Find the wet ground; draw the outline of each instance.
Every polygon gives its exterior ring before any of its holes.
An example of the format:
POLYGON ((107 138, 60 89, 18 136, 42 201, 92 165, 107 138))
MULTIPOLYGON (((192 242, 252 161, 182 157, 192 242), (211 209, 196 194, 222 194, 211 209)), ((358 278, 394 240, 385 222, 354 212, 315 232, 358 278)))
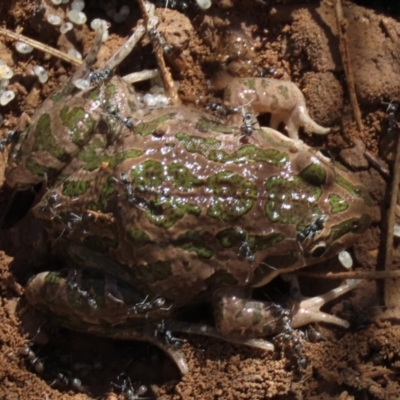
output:
MULTIPOLYGON (((128 376, 134 390, 145 384, 148 388, 143 397, 171 399, 400 399, 400 330, 397 326, 400 314, 396 306, 389 309, 383 306, 384 283, 380 281, 364 281, 348 298, 347 308, 339 301, 328 310, 345 316, 352 321, 353 328, 347 331, 324 326, 315 326, 327 339, 316 343, 304 341, 303 350, 309 365, 299 372, 296 356, 290 347, 278 340, 276 352, 269 353, 202 337, 179 335, 183 342, 181 350, 189 363, 189 373, 183 377, 160 351, 145 344, 109 341, 71 332, 43 323, 40 317, 27 312, 22 285, 32 272, 31 248, 25 244, 32 233, 28 226, 23 229, 17 226, 0 231, 0 343, 0 399, 48 399, 127 398, 128 376), (40 326, 42 332, 35 339, 47 345, 28 342, 26 331, 36 332, 40 326), (70 380, 66 385, 57 373, 61 372, 70 380), (21 354, 21 346, 27 354, 28 345, 34 355, 21 354), (83 383, 70 384, 74 377, 83 383)), ((340 52, 334 1, 293 1, 214 0, 211 9, 203 10, 188 1, 188 8, 182 11, 182 2, 169 2, 179 10, 165 9, 162 1, 157 12, 161 20, 158 29, 174 55, 166 59, 175 81, 179 83, 178 94, 185 104, 201 108, 209 101, 219 101, 223 88, 232 76, 271 76, 296 82, 305 95, 310 114, 320 125, 333 127, 327 137, 312 137, 302 134, 302 138, 311 145, 328 149, 358 174, 378 205, 374 224, 352 249, 357 269, 370 271, 382 269, 388 202, 388 179, 370 165, 363 156, 364 147, 381 162, 391 164, 394 157, 387 108, 382 102, 400 101, 400 24, 395 4, 380 2, 384 9, 378 10, 343 1, 343 11, 347 24, 348 53, 353 67, 357 99, 360 105, 363 128, 358 127, 354 120, 340 52)), ((16 52, 13 40, 0 35, 0 58, 15 71, 8 88, 16 91, 16 98, 0 110, 4 120, 0 128, 1 136, 16 128, 25 114, 30 115, 51 92, 62 84, 74 69, 70 64, 37 50, 25 55, 16 52), (31 72, 34 65, 41 65, 48 71, 49 81, 42 85, 31 72)), ((41 7, 41 1, 5 0, 0 3, 0 23, 2 27, 20 33, 65 52, 74 47, 85 55, 93 42, 94 32, 85 25, 63 35, 45 20, 49 12, 64 17, 65 6, 52 7, 50 2, 41 7)), ((96 66, 101 66, 127 38, 140 17, 139 9, 131 7, 129 18, 117 24, 105 13, 110 4, 119 9, 125 2, 87 2, 85 9, 89 21, 97 17, 110 20, 110 38, 102 46, 96 66)), ((156 66, 153 51, 147 39, 117 71, 122 74, 156 66)), ((308 279, 301 284, 305 295, 316 295, 312 288, 324 286, 326 282, 308 279)), ((341 270, 336 261, 322 267, 313 267, 313 272, 325 269, 341 270)), ((6 206, 10 193, 3 187, 0 200, 1 207, 6 206)), ((394 266, 400 265, 400 251, 395 241, 394 266)), ((0 155, 0 184, 3 178, 5 152, 0 155)))

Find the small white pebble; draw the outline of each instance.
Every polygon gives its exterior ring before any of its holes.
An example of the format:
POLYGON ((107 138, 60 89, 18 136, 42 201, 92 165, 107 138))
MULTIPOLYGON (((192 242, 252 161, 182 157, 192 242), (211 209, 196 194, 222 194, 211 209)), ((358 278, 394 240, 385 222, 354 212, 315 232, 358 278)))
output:
POLYGON ((60 31, 63 35, 64 34, 73 29, 73 24, 70 22, 67 22, 63 23, 60 27, 60 31))
POLYGON ((11 68, 4 64, 2 65, 0 65, 0 79, 11 79, 13 75, 13 72, 11 68))
POLYGON ((29 53, 33 51, 33 47, 29 45, 22 42, 18 41, 15 46, 17 51, 20 53, 25 54, 29 53))
POLYGON ((197 3, 200 8, 205 10, 206 9, 210 8, 212 4, 211 0, 196 0, 197 3))
POLYGON ((87 21, 87 17, 86 16, 82 11, 74 10, 70 10, 68 13, 68 17, 70 20, 72 22, 78 25, 82 25, 83 24, 87 21))
POLYGON ((40 82, 43 83, 47 82, 48 78, 49 78, 46 70, 41 66, 36 66, 33 68, 34 74, 38 76, 40 82))
POLYGON ((148 93, 143 96, 143 100, 146 105, 146 106, 151 107, 155 107, 156 103, 154 96, 153 94, 148 93))
POLYGON ((82 90, 86 89, 90 86, 90 82, 89 80, 81 79, 77 79, 74 83, 75 87, 82 90))
POLYGON ((82 60, 82 54, 77 50, 73 48, 72 48, 68 50, 68 55, 70 55, 70 56, 75 58, 79 60, 82 60))
POLYGON ((96 18, 92 20, 90 24, 91 29, 95 30, 99 28, 100 28, 101 24, 102 26, 103 21, 102 19, 96 18))
POLYGON ((114 22, 119 23, 121 23, 125 21, 128 17, 130 13, 130 10, 128 6, 124 5, 125 6, 122 6, 119 12, 114 14, 112 18, 113 18, 114 22))
POLYGON ((154 96, 156 104, 156 107, 160 107, 167 106, 169 104, 169 100, 167 96, 161 94, 158 94, 154 95, 154 96))
POLYGON ((394 226, 394 236, 396 237, 400 237, 400 225, 396 224, 394 226))
POLYGON ((51 0, 54 5, 60 5, 62 1, 63 0, 51 0))
POLYGON ((103 25, 104 33, 103 31, 102 42, 104 42, 108 39, 109 35, 108 29, 108 25, 107 21, 101 19, 95 18, 97 19, 93 19, 90 25, 93 30, 95 30, 99 29, 101 25, 103 25))
POLYGON ((104 30, 102 37, 102 42, 106 42, 107 41, 109 37, 109 33, 108 30, 104 30))
POLYGON ((7 104, 15 98, 15 92, 11 90, 9 90, 2 93, 2 95, 0 97, 0 105, 3 106, 7 105, 7 104))
POLYGON ((50 14, 47 17, 47 21, 52 25, 59 26, 57 25, 61 25, 62 21, 62 20, 58 15, 50 14))
POLYGON ((338 256, 340 262, 343 266, 344 268, 349 269, 353 266, 353 260, 349 252, 345 251, 341 251, 338 256))
POLYGON ((71 9, 81 11, 84 9, 85 5, 85 4, 84 0, 73 0, 71 4, 71 9))

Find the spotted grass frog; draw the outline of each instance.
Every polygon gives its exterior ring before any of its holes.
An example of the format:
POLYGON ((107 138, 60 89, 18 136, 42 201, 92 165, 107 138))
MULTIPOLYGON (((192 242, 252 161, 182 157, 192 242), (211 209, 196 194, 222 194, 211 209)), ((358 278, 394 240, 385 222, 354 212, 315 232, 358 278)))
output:
MULTIPOLYGON (((357 240, 370 224, 372 202, 366 190, 351 173, 300 141, 293 141, 272 128, 255 129, 244 141, 239 126, 230 126, 214 116, 183 106, 140 108, 134 90, 117 75, 103 80, 85 90, 70 89, 51 96, 33 116, 31 122, 11 151, 5 179, 9 186, 19 190, 42 182, 42 190, 32 212, 44 229, 53 252, 64 258, 64 269, 40 273, 31 278, 26 287, 26 297, 32 305, 52 316, 61 324, 70 328, 115 338, 146 340, 164 349, 176 362, 183 374, 187 371, 186 363, 174 345, 171 330, 208 334, 236 342, 267 348, 272 346, 259 338, 280 332, 283 325, 280 308, 269 302, 252 299, 252 289, 263 286, 282 273, 288 273, 334 256, 357 240), (178 321, 175 316, 180 309, 202 302, 212 302, 215 316, 215 327, 178 321)), ((345 325, 345 321, 318 311, 322 303, 353 287, 354 283, 348 283, 323 297, 300 302, 290 316, 292 327, 319 320, 345 325)))

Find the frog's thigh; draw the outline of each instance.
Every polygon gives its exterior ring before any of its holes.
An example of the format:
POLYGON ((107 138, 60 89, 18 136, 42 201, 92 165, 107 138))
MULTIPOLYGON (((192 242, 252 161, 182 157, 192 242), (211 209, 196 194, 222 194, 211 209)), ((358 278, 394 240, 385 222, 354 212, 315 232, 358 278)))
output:
POLYGON ((269 302, 265 302, 251 299, 252 291, 250 288, 222 288, 214 291, 213 301, 213 305, 216 327, 219 333, 228 338, 242 337, 245 338, 252 338, 266 336, 283 331, 283 323, 281 318, 277 318, 276 308, 269 302))

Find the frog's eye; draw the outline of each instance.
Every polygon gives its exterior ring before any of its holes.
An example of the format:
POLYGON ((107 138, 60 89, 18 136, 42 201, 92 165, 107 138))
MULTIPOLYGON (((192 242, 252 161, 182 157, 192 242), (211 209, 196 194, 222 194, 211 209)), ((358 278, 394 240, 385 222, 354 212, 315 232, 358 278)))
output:
POLYGON ((322 257, 325 253, 327 249, 327 245, 326 242, 322 241, 316 244, 310 249, 310 253, 311 257, 316 258, 322 257))

